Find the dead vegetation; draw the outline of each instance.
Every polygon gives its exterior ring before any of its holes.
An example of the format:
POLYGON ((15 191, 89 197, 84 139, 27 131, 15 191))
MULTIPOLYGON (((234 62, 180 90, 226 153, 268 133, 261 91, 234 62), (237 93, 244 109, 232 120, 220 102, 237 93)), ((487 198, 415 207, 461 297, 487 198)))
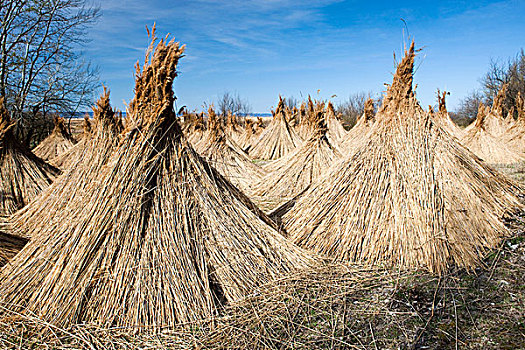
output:
POLYGON ((419 105, 412 89, 412 73, 415 53, 413 44, 397 69, 393 82, 376 117, 376 121, 366 140, 341 164, 297 199, 294 206, 283 218, 286 229, 294 242, 303 247, 339 260, 372 264, 384 264, 401 268, 422 267, 441 274, 453 265, 473 269, 485 254, 510 234, 504 224, 504 216, 524 207, 517 195, 522 191, 517 184, 491 169, 463 147, 456 139, 438 127, 419 105))
POLYGON ((48 161, 57 157, 61 155, 65 152, 70 148, 75 145, 76 141, 70 134, 67 130, 64 118, 58 116, 54 118, 54 128, 50 135, 43 140, 35 149, 34 147, 33 153, 42 159, 48 161))
POLYGON ((118 327, 128 333, 162 329, 215 316, 228 304, 250 294, 256 287, 288 272, 315 264, 315 259, 286 240, 250 201, 202 159, 189 145, 183 135, 173 110, 174 97, 172 87, 178 62, 185 48, 175 41, 161 40, 154 49, 155 32, 143 69, 137 67, 135 97, 129 107, 130 120, 121 141, 95 181, 77 197, 70 200, 67 217, 61 224, 41 223, 43 229, 0 272, 0 304, 23 317, 35 316, 56 327, 86 324, 106 328, 118 327))

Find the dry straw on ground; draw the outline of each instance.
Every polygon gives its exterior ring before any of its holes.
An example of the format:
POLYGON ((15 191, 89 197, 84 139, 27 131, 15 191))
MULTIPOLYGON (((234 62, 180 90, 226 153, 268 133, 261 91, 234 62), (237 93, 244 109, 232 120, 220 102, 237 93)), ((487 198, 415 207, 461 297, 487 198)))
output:
POLYGON ((325 115, 322 111, 318 111, 316 118, 316 124, 315 133, 301 146, 284 157, 269 164, 265 169, 270 173, 256 183, 250 192, 253 196, 254 200, 265 210, 272 210, 281 204, 293 198, 308 188, 317 179, 337 160, 342 156, 339 150, 330 140, 327 136, 328 132, 325 115))
POLYGON ((521 153, 510 146, 502 137, 498 137, 488 131, 487 126, 487 122, 490 118, 494 119, 493 114, 481 103, 480 103, 476 120, 474 126, 466 130, 460 142, 471 151, 486 162, 492 164, 510 164, 525 161, 525 159, 521 153))
POLYGON ((93 132, 93 136, 89 139, 79 155, 61 176, 57 178, 55 182, 44 191, 31 203, 13 215, 9 220, 10 231, 17 236, 32 238, 45 235, 55 227, 69 224, 69 210, 73 210, 75 201, 82 202, 87 188, 99 180, 100 172, 102 168, 106 163, 119 141, 119 135, 122 130, 122 125, 120 117, 116 116, 110 105, 109 98, 109 91, 104 88, 104 92, 93 109, 95 126, 93 132))
POLYGON ((137 67, 135 94, 129 110, 131 119, 121 143, 103 169, 98 181, 93 183, 80 201, 74 201, 68 213, 68 220, 48 229, 39 237, 34 238, 0 273, 0 300, 3 305, 23 315, 36 315, 47 322, 59 326, 83 323, 106 327, 119 327, 124 333, 158 329, 213 316, 226 304, 251 292, 254 287, 282 274, 313 263, 312 258, 302 250, 290 243, 268 224, 269 220, 240 192, 197 155, 183 135, 173 110, 174 97, 172 87, 178 62, 185 48, 174 41, 161 40, 155 49, 153 40, 142 71, 137 67))
POLYGON ((208 131, 202 141, 198 143, 195 149, 200 155, 222 175, 244 192, 248 190, 253 183, 257 181, 267 173, 264 170, 253 162, 237 143, 229 137, 214 110, 211 106, 208 111, 208 131))
POLYGON ((293 241, 302 246, 344 261, 355 261, 371 264, 383 263, 401 268, 416 267, 442 273, 452 264, 469 268, 476 266, 484 254, 499 243, 508 233, 502 217, 523 207, 517 195, 522 191, 516 184, 486 165, 433 122, 417 103, 412 86, 415 51, 413 43, 399 65, 376 118, 376 122, 368 137, 348 159, 302 195, 295 205, 284 217, 285 226, 293 241))
POLYGON ((5 108, 3 98, 0 98, 0 183, 2 187, 0 191, 0 219, 8 216, 24 206, 32 200, 43 190, 49 186, 60 172, 59 170, 45 162, 23 146, 17 141, 12 131, 14 125, 11 121, 8 112, 5 108))
POLYGON ((249 149, 249 155, 253 158, 267 160, 276 160, 286 155, 302 144, 302 140, 290 126, 286 118, 284 107, 284 102, 280 96, 279 103, 272 121, 264 130, 261 134, 260 137, 253 142, 249 149))
POLYGON ((55 125, 53 130, 50 135, 43 140, 33 151, 33 153, 42 159, 48 161, 59 156, 65 152, 70 148, 75 145, 76 142, 72 136, 71 136, 66 127, 64 118, 60 117, 55 117, 54 121, 55 125))

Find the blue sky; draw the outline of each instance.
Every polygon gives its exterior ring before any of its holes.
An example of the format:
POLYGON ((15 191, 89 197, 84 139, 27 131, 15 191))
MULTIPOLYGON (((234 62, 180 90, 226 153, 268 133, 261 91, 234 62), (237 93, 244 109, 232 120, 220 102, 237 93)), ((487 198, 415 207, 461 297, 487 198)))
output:
POLYGON ((218 1, 212 0, 180 1, 106 0, 99 2, 102 12, 102 18, 89 33, 91 42, 85 50, 92 62, 100 67, 102 82, 110 88, 113 105, 121 109, 133 96, 133 67, 137 60, 143 62, 148 40, 145 28, 156 22, 159 38, 170 32, 176 40, 186 45, 186 55, 180 62, 180 74, 175 83, 178 106, 186 105, 191 109, 201 109, 204 102, 212 103, 225 91, 237 93, 249 102, 254 112, 266 112, 275 105, 279 94, 300 98, 309 94, 323 98, 338 95, 331 100, 337 102, 345 99, 352 93, 362 91, 380 93, 391 80, 394 65, 393 52, 400 56, 407 33, 401 18, 406 21, 409 33, 423 50, 419 55, 415 81, 418 85, 417 93, 423 105, 434 104, 436 88, 450 90, 449 107, 454 109, 462 97, 479 86, 479 79, 487 70, 491 58, 503 60, 515 55, 525 44, 525 0, 491 1, 347 1, 271 0, 263 1, 241 0, 218 1))

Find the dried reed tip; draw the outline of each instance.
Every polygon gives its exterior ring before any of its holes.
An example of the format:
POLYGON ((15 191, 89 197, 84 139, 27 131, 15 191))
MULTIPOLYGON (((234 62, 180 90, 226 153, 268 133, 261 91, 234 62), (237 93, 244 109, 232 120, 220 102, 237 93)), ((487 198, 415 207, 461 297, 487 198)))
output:
POLYGON ((494 99, 491 111, 494 114, 498 116, 503 116, 503 103, 505 99, 506 93, 508 87, 508 83, 504 83, 501 87, 496 96, 494 99))
POLYGON ((85 135, 90 134, 92 131, 92 127, 89 115, 87 114, 86 113, 84 117, 83 130, 85 135))
POLYGON ((394 75, 392 84, 389 86, 380 111, 383 112, 390 108, 394 110, 398 109, 400 103, 414 97, 413 84, 413 77, 415 53, 415 44, 413 40, 408 51, 405 51, 405 56, 398 66, 394 75))
POLYGON ((156 44, 155 28, 154 26, 150 36, 151 42, 147 51, 144 65, 141 70, 139 63, 136 64, 135 91, 135 97, 130 103, 129 107, 130 115, 138 126, 148 126, 157 121, 167 118, 175 120, 176 116, 173 107, 175 99, 172 87, 174 80, 177 75, 177 67, 179 59, 183 56, 185 45, 180 46, 180 43, 172 40, 168 42, 166 38, 161 40, 156 44))
POLYGON ((333 105, 331 101, 329 101, 327 105, 327 113, 329 113, 333 114, 334 117, 336 115, 334 106, 333 105))
POLYGON ((444 115, 448 114, 448 112, 446 106, 445 98, 448 93, 445 91, 444 90, 442 94, 441 93, 439 89, 437 90, 438 104, 438 112, 444 115))
POLYGON ((481 101, 478 107, 478 109, 475 127, 483 127, 484 125, 485 120, 488 113, 488 111, 484 104, 481 101))
POLYGON ((364 110, 365 121, 368 121, 373 119, 375 110, 374 101, 372 98, 368 98, 365 103, 364 110))

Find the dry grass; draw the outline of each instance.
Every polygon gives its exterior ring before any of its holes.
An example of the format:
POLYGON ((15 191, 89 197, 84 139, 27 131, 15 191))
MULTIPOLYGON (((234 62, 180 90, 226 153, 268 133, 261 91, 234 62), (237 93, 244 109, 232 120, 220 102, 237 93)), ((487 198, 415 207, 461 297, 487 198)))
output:
POLYGON ((327 135, 330 140, 336 145, 340 143, 345 137, 347 133, 342 124, 340 120, 336 115, 333 104, 330 102, 328 102, 326 112, 326 118, 328 130, 328 134, 327 135))
POLYGON ((28 244, 0 273, 1 304, 25 317, 34 315, 48 323, 60 327, 84 323, 107 328, 118 327, 128 333, 157 330, 214 316, 228 303, 251 293, 256 287, 284 273, 315 263, 311 256, 287 241, 270 225, 270 221, 240 192, 197 155, 183 136, 173 111, 174 97, 172 87, 178 61, 185 49, 175 42, 162 40, 153 51, 153 40, 143 69, 137 68, 135 98, 130 104, 130 121, 120 144, 98 177, 82 195, 71 200, 67 214, 68 219, 57 225, 42 224, 42 234, 32 238, 28 244))
POLYGON ((302 195, 295 205, 284 217, 285 227, 294 242, 313 251, 331 256, 342 261, 354 261, 370 264, 383 263, 401 268, 419 267, 442 274, 451 264, 473 269, 487 251, 497 246, 509 233, 502 217, 524 207, 519 198, 521 187, 486 165, 435 124, 419 105, 412 89, 412 77, 414 50, 413 45, 397 69, 393 82, 376 117, 376 122, 366 141, 344 162, 302 195))
POLYGON ((302 144, 302 140, 290 126, 286 118, 284 107, 284 103, 281 97, 272 122, 266 127, 259 137, 259 138, 254 141, 249 148, 249 154, 252 158, 266 160, 276 160, 286 155, 302 144))
MULTIPOLYGON (((459 128, 451 119, 446 107, 446 102, 445 100, 447 93, 446 91, 440 92, 439 88, 437 92, 438 104, 438 112, 434 114, 432 110, 431 115, 435 123, 439 125, 443 129, 448 132, 453 136, 459 139, 463 138, 463 129, 459 128)), ((429 105, 429 113, 431 109, 429 105)))
POLYGON ((509 143, 505 142, 503 138, 496 136, 488 131, 488 127, 487 122, 489 118, 494 119, 493 114, 489 113, 485 107, 480 103, 478 110, 478 114, 474 126, 465 131, 461 140, 462 144, 479 157, 488 163, 505 164, 515 163, 525 161, 523 155, 511 147, 509 143))
POLYGON ((525 290, 522 282, 525 277, 525 240, 521 233, 485 259, 485 267, 472 273, 462 270, 452 270, 440 277, 416 271, 401 273, 381 268, 348 267, 332 265, 286 275, 263 286, 237 304, 227 308, 224 316, 188 325, 166 329, 161 333, 144 333, 132 335, 120 328, 103 328, 79 324, 66 329, 57 328, 36 317, 15 315, 8 320, 0 320, 0 346, 5 349, 36 348, 71 349, 145 349, 168 348, 209 349, 307 349, 315 348, 346 349, 427 349, 433 350, 454 348, 471 349, 522 349, 525 345, 525 290))
POLYGON ((86 189, 99 179, 100 170, 106 163, 119 141, 119 135, 122 130, 121 118, 116 116, 110 105, 109 98, 109 91, 104 88, 104 93, 97 102, 94 111, 95 126, 93 135, 82 150, 76 160, 72 160, 73 164, 30 204, 14 214, 9 220, 10 232, 18 236, 30 238, 46 235, 49 229, 59 226, 70 221, 68 212, 72 207, 75 198, 84 198, 86 189))
POLYGON ((58 156, 50 160, 50 164, 51 164, 63 170, 63 171, 67 169, 78 162, 78 160, 82 157, 85 148, 89 141, 92 136, 93 131, 93 127, 88 115, 85 115, 83 123, 83 132, 80 136, 79 141, 75 145, 70 147, 58 156))
POLYGON ((252 184, 264 176, 266 173, 262 168, 252 162, 252 161, 239 145, 229 137, 212 107, 210 107, 208 113, 208 131, 205 136, 195 147, 198 153, 223 176, 246 193, 252 184))
POLYGON ((264 168, 270 173, 254 184, 252 188, 249 192, 256 203, 262 208, 269 211, 274 209, 281 204, 293 198, 307 189, 316 180, 327 171, 330 166, 342 156, 338 148, 332 144, 327 136, 328 130, 324 112, 320 111, 316 115, 315 133, 301 146, 286 156, 269 164, 264 168))
POLYGON ((69 133, 66 127, 64 118, 60 117, 55 117, 54 121, 55 125, 53 130, 50 135, 43 140, 35 149, 34 147, 33 153, 42 159, 46 161, 53 159, 67 151, 70 148, 75 145, 76 141, 69 133))
POLYGON ((4 106, 3 98, 0 98, 0 182, 2 187, 0 191, 0 217, 5 218, 24 206, 32 200, 42 191, 49 186, 60 172, 59 170, 45 162, 23 146, 16 140, 12 130, 13 124, 10 120, 8 113, 4 106))
POLYGON ((359 119, 356 124, 347 134, 342 140, 340 148, 348 155, 352 153, 367 139, 367 135, 375 121, 374 103, 373 99, 369 98, 365 103, 365 107, 363 115, 359 119))

